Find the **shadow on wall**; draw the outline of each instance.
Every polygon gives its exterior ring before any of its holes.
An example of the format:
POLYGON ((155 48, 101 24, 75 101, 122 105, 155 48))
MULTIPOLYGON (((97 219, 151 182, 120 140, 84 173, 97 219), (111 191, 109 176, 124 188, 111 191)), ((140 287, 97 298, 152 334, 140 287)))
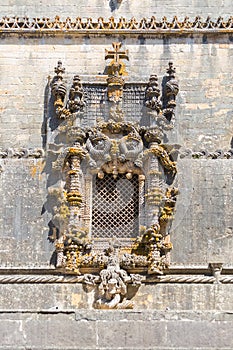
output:
POLYGON ((122 0, 110 0, 109 3, 110 8, 112 12, 118 9, 119 9, 120 6, 122 2, 122 0))

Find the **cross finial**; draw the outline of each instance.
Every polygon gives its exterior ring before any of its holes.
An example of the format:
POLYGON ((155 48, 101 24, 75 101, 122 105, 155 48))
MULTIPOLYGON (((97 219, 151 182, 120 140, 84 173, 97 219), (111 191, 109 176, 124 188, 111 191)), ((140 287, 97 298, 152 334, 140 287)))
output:
POLYGON ((113 59, 114 63, 119 63, 120 61, 120 59, 125 59, 129 60, 128 54, 128 50, 120 51, 122 44, 121 42, 113 42, 112 44, 113 50, 109 50, 105 49, 105 59, 113 59))

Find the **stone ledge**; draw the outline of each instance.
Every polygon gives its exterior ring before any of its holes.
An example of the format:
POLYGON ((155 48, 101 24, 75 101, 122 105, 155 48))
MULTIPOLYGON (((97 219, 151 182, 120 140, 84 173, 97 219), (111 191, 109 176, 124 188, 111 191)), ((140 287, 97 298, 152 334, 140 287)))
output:
MULTIPOLYGON (((11 315, 6 313, 1 315, 1 327, 2 333, 0 350, 10 350, 79 350, 83 349, 88 350, 153 350, 183 350, 187 349, 192 350, 218 350, 231 350, 233 345, 232 330, 232 320, 226 319, 215 319, 216 311, 208 311, 203 318, 203 313, 197 312, 175 312, 171 314, 170 312, 161 313, 122 311, 98 311, 90 312, 82 311, 83 317, 75 320, 74 315, 66 314, 43 314, 36 313, 11 315), (152 316, 157 314, 158 318, 152 316)), ((219 312, 218 314, 227 314, 219 312)))
POLYGON ((7 317, 15 319, 19 314, 21 319, 27 318, 29 314, 42 315, 53 315, 58 314, 73 315, 73 319, 77 321, 107 321, 111 320, 118 321, 166 321, 208 321, 212 322, 217 321, 228 321, 233 322, 233 310, 225 311, 208 310, 206 311, 180 310, 167 310, 163 311, 157 310, 150 311, 150 310, 88 310, 63 309, 43 310, 18 309, 6 310, 0 309, 0 318, 2 319, 4 315, 8 315, 7 317))

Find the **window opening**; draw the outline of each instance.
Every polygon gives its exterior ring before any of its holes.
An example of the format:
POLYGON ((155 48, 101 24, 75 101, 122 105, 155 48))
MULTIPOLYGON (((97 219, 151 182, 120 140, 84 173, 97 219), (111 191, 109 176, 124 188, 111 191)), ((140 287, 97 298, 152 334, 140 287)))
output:
POLYGON ((93 190, 92 217, 92 236, 95 238, 113 238, 111 237, 123 238, 136 237, 138 234, 139 200, 139 186, 138 175, 133 175, 131 179, 127 179, 125 175, 119 174, 115 180, 112 174, 105 174, 104 179, 95 178, 95 182, 93 190))

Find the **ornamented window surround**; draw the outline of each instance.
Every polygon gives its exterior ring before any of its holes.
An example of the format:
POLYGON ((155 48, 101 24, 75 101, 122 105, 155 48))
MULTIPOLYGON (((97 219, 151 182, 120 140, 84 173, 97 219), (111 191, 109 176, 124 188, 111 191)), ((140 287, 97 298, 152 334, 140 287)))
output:
POLYGON ((171 61, 167 70, 167 75, 163 81, 163 87, 161 99, 157 75, 151 75, 145 90, 144 111, 145 116, 148 120, 148 126, 140 125, 127 120, 122 109, 123 101, 125 66, 121 59, 128 59, 128 50, 121 50, 121 43, 112 43, 113 50, 106 50, 105 59, 112 59, 107 68, 108 76, 106 84, 106 95, 109 106, 109 115, 103 120, 97 120, 96 124, 92 127, 83 128, 80 123, 86 103, 85 94, 79 76, 75 75, 67 98, 67 89, 63 79, 64 69, 60 60, 55 70, 56 75, 53 80, 51 88, 54 99, 54 106, 57 117, 65 122, 60 129, 69 137, 71 145, 60 154, 56 163, 62 163, 66 179, 66 189, 67 221, 56 240, 57 268, 61 268, 64 273, 83 274, 87 284, 93 284, 100 280, 99 298, 96 302, 96 307, 105 308, 132 307, 131 303, 125 303, 125 297, 127 293, 127 283, 139 285, 144 274, 162 274, 169 265, 169 252, 172 247, 170 240, 169 227, 172 219, 176 200, 177 190, 171 185, 176 173, 176 165, 171 156, 172 147, 162 143, 166 130, 173 128, 175 113, 175 99, 178 92, 178 84, 175 78, 175 70, 171 61), (110 243, 108 238, 102 240, 101 245, 96 244, 96 240, 91 237, 91 224, 93 181, 93 176, 103 179, 106 173, 116 179, 119 174, 124 174, 128 179, 138 175, 139 191, 139 227, 138 237, 134 239, 127 237, 123 241, 114 236, 110 243), (171 181, 167 181, 167 171, 171 181), (146 191, 144 195, 144 183, 146 191), (109 294, 110 289, 114 290, 109 294))

